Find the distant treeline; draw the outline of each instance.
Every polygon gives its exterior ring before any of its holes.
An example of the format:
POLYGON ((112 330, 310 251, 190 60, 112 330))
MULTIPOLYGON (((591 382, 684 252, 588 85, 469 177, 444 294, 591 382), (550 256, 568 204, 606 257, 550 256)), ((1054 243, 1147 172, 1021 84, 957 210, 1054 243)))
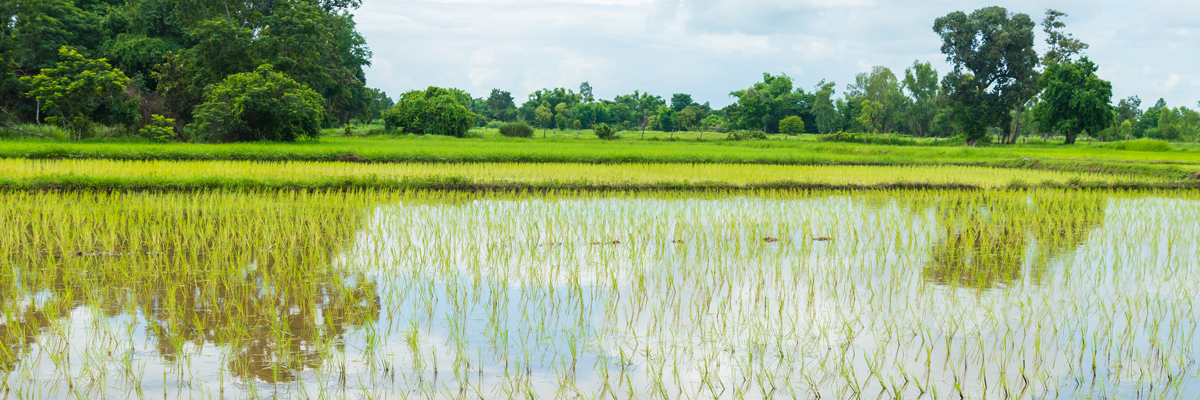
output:
POLYGON ((463 90, 432 87, 402 94, 396 101, 366 85, 363 69, 372 57, 350 14, 359 0, 78 0, 12 0, 0 4, 0 134, 46 136, 42 123, 58 124, 73 139, 95 135, 95 123, 154 140, 208 141, 287 140, 318 135, 320 128, 382 120, 391 132, 461 136, 471 127, 523 122, 537 129, 575 129, 685 131, 755 131, 765 133, 819 133, 834 141, 878 133, 930 137, 963 137, 968 144, 995 141, 1014 144, 1019 136, 1064 136, 1069 144, 1082 135, 1103 141, 1139 138, 1193 141, 1200 135, 1200 113, 1183 106, 1169 107, 1161 100, 1144 111, 1137 96, 1112 102, 1111 84, 1095 76, 1097 66, 1081 54, 1089 46, 1064 32, 1063 13, 1048 9, 1041 25, 1051 49, 1041 56, 1033 50, 1035 22, 1027 15, 992 6, 968 14, 955 11, 934 21, 933 30, 943 41, 942 51, 954 68, 942 76, 927 62, 915 61, 901 75, 882 65, 860 74, 837 95, 837 83, 822 80, 807 91, 786 75, 763 74, 763 81, 729 94, 736 101, 720 110, 680 92, 667 98, 639 91, 609 99, 597 99, 588 81, 575 88, 539 89, 518 105, 511 93, 494 88, 486 98, 474 98, 463 90))

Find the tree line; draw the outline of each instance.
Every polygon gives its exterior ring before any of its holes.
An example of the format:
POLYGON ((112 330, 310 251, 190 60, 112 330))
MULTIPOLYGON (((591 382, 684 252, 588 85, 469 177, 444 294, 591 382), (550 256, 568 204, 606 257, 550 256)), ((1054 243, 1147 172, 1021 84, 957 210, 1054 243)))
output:
POLYGON ((163 133, 190 132, 190 139, 217 141, 240 140, 288 140, 300 136, 315 136, 319 127, 375 118, 392 103, 383 92, 366 87, 363 70, 372 56, 349 11, 360 4, 357 0, 11 0, 0 3, 0 89, 1 125, 39 136, 38 132, 16 127, 18 122, 57 123, 75 138, 89 136, 95 123, 126 126, 135 131, 163 133))
POLYGON ((681 92, 667 98, 640 91, 605 99, 596 98, 588 81, 576 88, 550 88, 534 91, 519 106, 512 93, 494 88, 487 97, 475 98, 460 89, 431 87, 402 94, 394 101, 383 92, 367 87, 363 71, 372 56, 351 15, 359 0, 78 0, 11 0, 0 5, 0 127, 36 136, 44 135, 22 123, 61 125, 74 139, 91 135, 94 124, 121 126, 154 140, 214 141, 283 140, 318 136, 319 128, 380 120, 392 132, 462 136, 472 127, 519 123, 543 130, 601 129, 612 138, 611 131, 695 131, 823 134, 828 140, 851 140, 875 133, 930 137, 961 137, 968 145, 986 142, 1015 143, 1019 137, 1061 135, 1071 144, 1081 135, 1101 140, 1141 138, 1194 141, 1200 134, 1200 113, 1183 106, 1169 107, 1162 100, 1143 111, 1140 98, 1131 97, 1112 104, 1111 84, 1096 76, 1097 66, 1082 54, 1089 46, 1065 32, 1064 13, 1048 9, 1041 25, 1051 48, 1040 56, 1033 50, 1036 24, 1030 16, 997 7, 948 14, 935 20, 932 28, 952 69, 941 77, 929 62, 915 61, 900 74, 882 65, 860 74, 837 95, 837 83, 823 80, 807 91, 786 75, 763 74, 762 81, 729 94, 736 101, 718 110, 681 92))
POLYGON ((1048 9, 1041 24, 1050 50, 1039 56, 1034 49, 1036 23, 1027 14, 1011 13, 1003 7, 988 7, 969 13, 955 11, 935 20, 933 30, 943 41, 941 49, 954 69, 941 77, 929 62, 916 61, 899 75, 883 65, 857 75, 838 98, 834 82, 821 81, 810 91, 795 86, 791 76, 765 73, 761 82, 729 94, 737 101, 719 110, 696 102, 687 94, 674 94, 669 100, 638 91, 609 100, 594 100, 591 86, 585 81, 576 92, 565 88, 545 89, 532 93, 519 108, 509 92, 493 89, 489 97, 472 99, 468 104, 481 123, 522 121, 543 129, 571 129, 578 126, 586 128, 602 123, 626 130, 701 131, 756 130, 765 133, 809 133, 830 135, 835 141, 844 133, 891 133, 920 137, 962 137, 969 145, 984 142, 1016 143, 1019 137, 1061 135, 1069 145, 1081 135, 1104 141, 1149 138, 1169 140, 1196 140, 1200 133, 1200 113, 1183 106, 1168 108, 1162 99, 1144 111, 1136 95, 1112 105, 1112 84, 1096 76, 1097 65, 1081 54, 1089 46, 1064 31, 1066 13, 1048 9))

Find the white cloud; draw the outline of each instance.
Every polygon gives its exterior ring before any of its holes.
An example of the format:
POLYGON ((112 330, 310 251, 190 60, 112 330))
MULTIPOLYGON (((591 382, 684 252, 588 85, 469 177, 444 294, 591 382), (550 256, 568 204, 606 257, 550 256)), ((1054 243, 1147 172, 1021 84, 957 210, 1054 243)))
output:
POLYGON ((749 35, 738 32, 728 34, 703 34, 698 37, 707 48, 713 51, 726 53, 739 52, 743 54, 759 54, 779 51, 780 49, 771 47, 769 37, 758 35, 749 35))

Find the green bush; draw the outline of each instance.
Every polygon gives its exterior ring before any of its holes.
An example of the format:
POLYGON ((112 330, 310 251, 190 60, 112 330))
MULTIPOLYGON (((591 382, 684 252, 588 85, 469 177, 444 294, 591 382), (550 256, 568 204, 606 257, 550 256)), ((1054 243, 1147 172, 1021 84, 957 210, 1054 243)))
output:
POLYGON ((1159 152, 1163 152, 1172 150, 1172 146, 1167 141, 1152 139, 1136 139, 1138 140, 1125 141, 1108 144, 1106 147, 1117 150, 1136 151, 1159 152))
POLYGON ((208 87, 205 91, 205 102, 195 109, 195 122, 189 125, 194 129, 198 139, 209 142, 274 141, 293 141, 299 137, 317 138, 324 118, 323 98, 313 90, 281 73, 273 71, 271 65, 263 65, 253 72, 230 75, 219 84, 208 87))
POLYGON ((601 123, 594 127, 594 132, 600 139, 607 140, 612 140, 619 139, 612 127, 605 123, 601 123))
POLYGON ((803 120, 797 116, 790 116, 783 119, 779 122, 779 129, 781 133, 790 134, 799 134, 805 132, 805 125, 803 120))
POLYGON ((863 133, 853 132, 837 132, 839 133, 834 133, 822 135, 819 139, 822 141, 830 141, 853 142, 860 143, 864 142, 866 137, 863 133))
POLYGON ((396 105, 383 113, 384 124, 388 131, 398 129, 405 133, 420 134, 433 134, 460 137, 464 136, 476 120, 475 115, 457 101, 453 93, 445 89, 431 86, 424 91, 411 91, 402 95, 396 105))
POLYGON ((729 133, 727 137, 730 140, 738 141, 747 140, 763 140, 767 139, 766 134, 760 131, 741 130, 737 130, 729 133))
POLYGON ((522 122, 516 122, 514 123, 504 123, 499 125, 498 129, 503 136, 512 137, 530 138, 535 130, 528 125, 522 122))
POLYGON ((152 116, 151 123, 144 126, 138 132, 139 135, 153 141, 164 142, 170 141, 176 137, 176 133, 174 127, 175 123, 175 119, 167 118, 156 114, 152 116))

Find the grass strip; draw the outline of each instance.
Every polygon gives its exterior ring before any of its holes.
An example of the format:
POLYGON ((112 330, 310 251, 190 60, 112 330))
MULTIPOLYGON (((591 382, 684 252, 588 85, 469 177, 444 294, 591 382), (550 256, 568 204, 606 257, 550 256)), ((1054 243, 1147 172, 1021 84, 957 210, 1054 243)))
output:
POLYGON ((433 138, 384 140, 369 138, 329 138, 321 141, 290 143, 193 144, 0 142, 0 158, 192 161, 344 161, 366 163, 573 163, 596 164, 652 163, 663 164, 728 164, 918 166, 942 165, 1045 170, 1153 177, 1178 180, 1200 171, 1200 157, 1191 152, 1145 153, 1086 147, 1053 149, 1041 147, 981 148, 906 147, 836 143, 771 141, 765 143, 715 142, 692 143, 648 142, 610 143, 594 142, 474 140, 433 138))
POLYGON ((352 190, 419 190, 493 192, 535 192, 568 191, 602 192, 613 191, 703 191, 812 190, 864 191, 887 190, 1017 190, 1040 189, 1137 190, 1200 190, 1200 182, 1132 182, 1082 181, 1027 183, 1016 181, 1004 186, 994 187, 963 183, 895 182, 872 184, 836 184, 792 181, 778 181, 743 184, 735 184, 716 182, 674 182, 616 183, 581 180, 572 181, 500 182, 478 181, 463 177, 406 177, 398 179, 389 179, 374 177, 350 177, 298 179, 203 177, 141 177, 133 178, 66 176, 42 176, 22 179, 0 178, 0 190, 11 191, 113 191, 180 192, 218 190, 297 190, 301 191, 352 190))

